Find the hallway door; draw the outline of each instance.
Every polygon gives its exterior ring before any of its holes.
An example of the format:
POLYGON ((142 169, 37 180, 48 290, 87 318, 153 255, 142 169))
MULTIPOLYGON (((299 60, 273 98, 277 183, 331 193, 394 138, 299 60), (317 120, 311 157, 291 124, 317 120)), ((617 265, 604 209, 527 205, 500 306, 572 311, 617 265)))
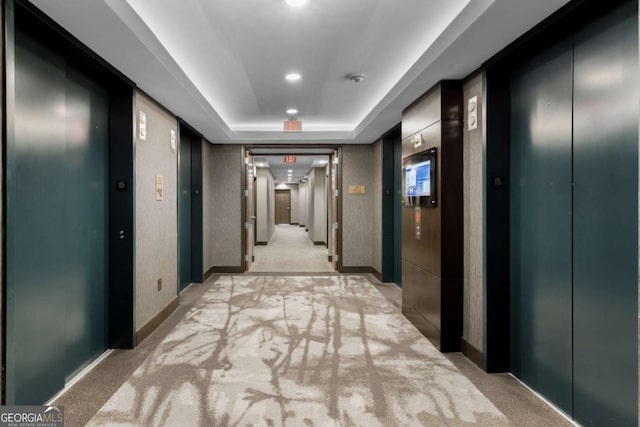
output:
POLYGON ((290 190, 275 190, 275 224, 290 224, 291 200, 290 190))
POLYGON ((6 316, 6 404, 42 404, 64 387, 66 381, 105 351, 107 344, 106 300, 108 273, 108 104, 108 93, 104 88, 67 64, 64 58, 16 29, 15 51, 15 91, 15 115, 7 135, 6 244, 7 311, 6 316))

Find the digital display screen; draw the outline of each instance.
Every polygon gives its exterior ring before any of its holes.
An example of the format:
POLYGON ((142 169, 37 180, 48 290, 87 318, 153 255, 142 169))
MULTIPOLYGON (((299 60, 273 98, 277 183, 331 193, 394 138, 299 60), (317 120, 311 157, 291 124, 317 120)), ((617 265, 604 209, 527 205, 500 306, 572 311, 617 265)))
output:
POLYGON ((406 166, 405 169, 405 192, 406 196, 413 196, 426 197, 431 196, 431 160, 427 160, 422 162, 406 166))

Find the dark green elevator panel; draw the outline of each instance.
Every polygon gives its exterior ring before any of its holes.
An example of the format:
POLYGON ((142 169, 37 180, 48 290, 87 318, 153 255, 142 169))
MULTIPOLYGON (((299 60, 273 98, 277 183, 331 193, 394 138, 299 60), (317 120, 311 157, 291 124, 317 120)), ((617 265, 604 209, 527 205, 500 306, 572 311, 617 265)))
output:
POLYGON ((568 413, 572 413, 572 339, 571 242, 572 224, 571 167, 572 63, 571 40, 567 39, 529 60, 514 73, 511 83, 510 188, 510 263, 511 370, 517 377, 568 413))
POLYGON ((574 250, 574 366, 575 419, 582 425, 637 425, 638 417, 638 333, 637 328, 638 284, 638 125, 640 93, 638 89, 638 28, 637 5, 635 1, 626 4, 576 33, 574 43, 574 250))
POLYGON ((66 255, 67 259, 65 309, 67 338, 65 355, 66 377, 70 378, 88 363, 103 353, 107 346, 106 313, 106 287, 108 271, 108 239, 106 233, 108 226, 108 190, 107 186, 108 178, 107 162, 108 154, 108 94, 104 89, 77 71, 67 67, 66 74, 66 139, 64 165, 68 185, 65 194, 66 203, 64 215, 66 238, 66 255))
POLYGON ((40 46, 17 33, 15 52, 15 136, 7 148, 7 361, 7 404, 41 404, 64 386, 65 377, 62 372, 64 365, 66 334, 63 325, 65 305, 64 292, 66 269, 64 220, 65 201, 60 195, 65 193, 66 181, 64 172, 59 170, 65 154, 65 64, 63 59, 45 50, 36 55, 32 52, 40 46), (60 115, 52 118, 51 111, 57 109, 60 115))
POLYGON ((382 282, 396 282, 395 265, 395 261, 394 257, 395 251, 395 218, 394 171, 394 146, 396 142, 400 141, 400 133, 399 130, 383 137, 382 142, 382 202, 381 200, 382 209, 382 282))
POLYGON ((191 185, 192 154, 191 139, 183 132, 180 133, 179 164, 179 204, 178 208, 179 220, 179 289, 180 291, 187 287, 192 281, 192 232, 191 228, 192 212, 192 196, 191 185))
POLYGON ((202 186, 203 165, 202 164, 202 148, 203 140, 199 137, 192 137, 191 140, 191 283, 203 283, 203 209, 202 186))
POLYGON ((65 386, 65 380, 106 349, 105 305, 107 253, 107 193, 106 186, 108 138, 108 103, 105 91, 67 65, 64 59, 21 32, 15 32, 15 92, 8 95, 8 106, 13 102, 13 132, 7 135, 7 186, 6 201, 7 223, 7 279, 6 398, 8 404, 42 404, 65 386))

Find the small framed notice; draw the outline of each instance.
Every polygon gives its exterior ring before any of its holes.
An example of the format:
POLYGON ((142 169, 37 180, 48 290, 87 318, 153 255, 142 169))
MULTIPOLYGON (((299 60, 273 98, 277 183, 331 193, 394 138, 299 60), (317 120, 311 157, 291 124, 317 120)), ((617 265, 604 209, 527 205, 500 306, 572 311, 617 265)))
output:
POLYGON ((365 186, 363 185, 350 185, 349 188, 349 194, 354 195, 364 195, 365 193, 365 186))
POLYGON ((155 191, 156 197, 156 201, 163 201, 164 194, 163 175, 156 175, 156 193, 155 191))

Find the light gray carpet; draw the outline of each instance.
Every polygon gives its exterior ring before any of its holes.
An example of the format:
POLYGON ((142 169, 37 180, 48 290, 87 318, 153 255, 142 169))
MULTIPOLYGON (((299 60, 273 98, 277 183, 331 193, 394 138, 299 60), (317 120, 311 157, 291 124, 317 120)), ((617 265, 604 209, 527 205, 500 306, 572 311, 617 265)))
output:
POLYGON ((149 357, 89 422, 91 426, 119 425, 216 426, 400 426, 481 425, 491 426, 510 425, 505 417, 445 358, 362 276, 289 277, 222 276, 149 357))
POLYGON ((307 233, 303 227, 284 225, 277 225, 268 246, 256 246, 254 250, 255 261, 249 272, 334 272, 333 266, 328 261, 328 249, 324 246, 314 245, 309 239, 307 233))

